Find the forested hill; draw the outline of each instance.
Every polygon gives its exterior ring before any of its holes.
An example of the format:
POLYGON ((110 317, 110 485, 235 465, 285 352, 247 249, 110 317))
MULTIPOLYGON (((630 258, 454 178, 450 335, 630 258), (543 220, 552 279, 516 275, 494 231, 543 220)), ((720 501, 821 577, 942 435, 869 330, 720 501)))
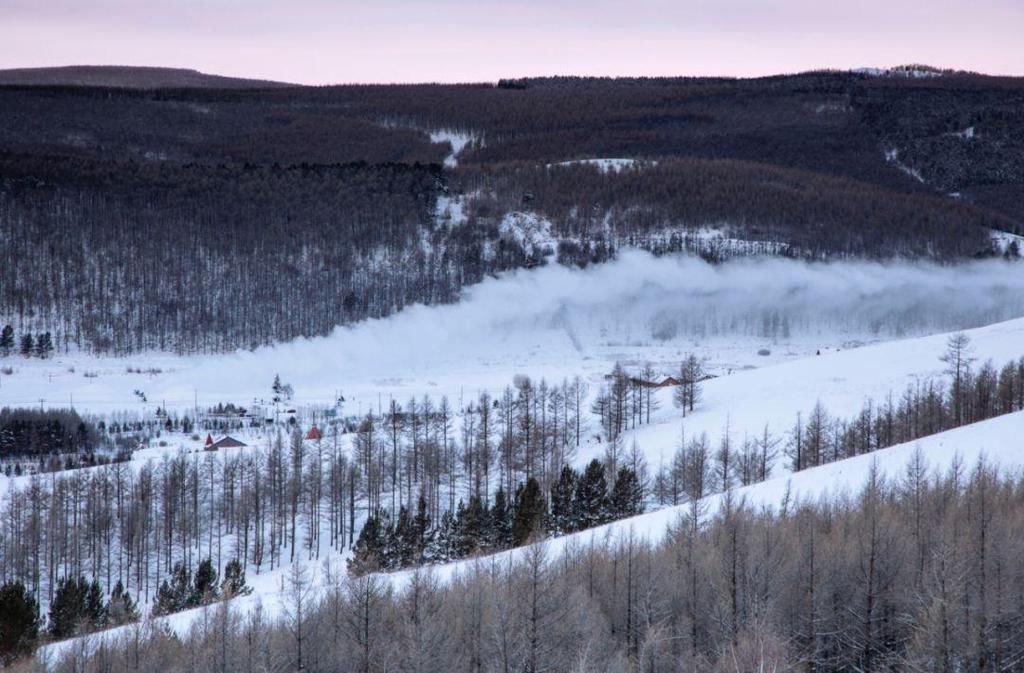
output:
POLYGON ((18 332, 52 331, 59 350, 70 345, 115 352, 157 348, 186 352, 221 350, 325 333, 337 324, 390 313, 412 302, 453 302, 462 287, 496 271, 556 261, 580 265, 605 260, 622 246, 638 246, 660 253, 691 249, 714 259, 752 250, 819 259, 836 257, 960 259, 995 254, 990 231, 1024 232, 1024 80, 953 72, 922 78, 829 72, 755 79, 550 79, 502 81, 498 84, 304 87, 212 78, 198 73, 84 69, 78 73, 1 73, 0 108, 0 322, 11 322, 18 332), (707 228, 740 245, 707 246, 707 228))
POLYGON ((192 69, 130 66, 62 66, 32 68, 0 69, 0 85, 60 85, 152 89, 173 87, 186 88, 231 88, 258 89, 291 85, 279 82, 220 76, 203 73, 192 69))

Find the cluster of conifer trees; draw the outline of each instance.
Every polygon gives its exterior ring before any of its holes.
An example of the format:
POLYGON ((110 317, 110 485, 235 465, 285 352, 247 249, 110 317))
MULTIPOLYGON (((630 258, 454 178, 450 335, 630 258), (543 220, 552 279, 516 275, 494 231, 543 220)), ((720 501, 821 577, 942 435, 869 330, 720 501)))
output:
POLYGON ((231 598, 251 594, 251 587, 247 587, 244 568, 238 559, 231 559, 225 566, 223 579, 218 586, 218 573, 212 562, 209 557, 199 562, 194 575, 183 562, 175 562, 170 578, 161 582, 152 608, 155 616, 165 615, 200 606, 209 604, 221 598, 231 598))
POLYGON ((368 518, 361 531, 348 564, 350 572, 358 574, 379 570, 390 570, 437 562, 444 562, 515 547, 542 539, 546 536, 572 533, 643 512, 646 496, 644 488, 635 470, 628 466, 620 466, 611 484, 605 477, 605 464, 595 458, 580 475, 570 465, 565 465, 545 497, 537 480, 532 478, 517 487, 511 502, 501 486, 497 490, 492 504, 473 495, 467 504, 460 500, 455 512, 445 511, 437 525, 431 522, 425 500, 420 496, 415 515, 402 505, 395 522, 384 508, 368 518))
POLYGON ((8 357, 15 352, 15 346, 17 342, 17 353, 24 357, 37 357, 43 359, 49 358, 55 348, 53 337, 49 331, 34 335, 30 332, 26 332, 16 341, 15 329, 8 323, 0 331, 0 356, 8 357))
POLYGON ((63 578, 59 582, 45 622, 41 618, 37 601, 20 580, 9 581, 0 587, 0 665, 8 664, 19 656, 31 652, 44 628, 46 636, 58 640, 113 626, 134 622, 140 617, 136 603, 120 581, 113 588, 107 599, 97 579, 90 581, 83 576, 78 578, 63 578))
POLYGON ((91 453, 101 445, 101 435, 95 426, 72 409, 50 409, 46 410, 2 407, 0 411, 0 459, 19 458, 42 459, 53 455, 91 453))
POLYGON ((60 581, 50 606, 47 622, 47 632, 55 639, 61 639, 111 626, 116 626, 137 620, 139 615, 135 602, 120 581, 113 587, 108 599, 104 600, 104 593, 97 579, 87 580, 83 575, 77 579, 65 578, 60 581))

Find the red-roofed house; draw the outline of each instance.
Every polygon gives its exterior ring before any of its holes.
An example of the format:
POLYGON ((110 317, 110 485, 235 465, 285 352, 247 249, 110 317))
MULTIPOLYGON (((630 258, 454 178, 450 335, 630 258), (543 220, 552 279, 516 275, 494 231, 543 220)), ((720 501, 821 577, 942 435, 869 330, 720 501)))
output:
POLYGON ((233 448, 246 447, 246 444, 230 436, 226 436, 215 442, 211 442, 206 445, 205 450, 210 451, 215 451, 221 448, 233 448))

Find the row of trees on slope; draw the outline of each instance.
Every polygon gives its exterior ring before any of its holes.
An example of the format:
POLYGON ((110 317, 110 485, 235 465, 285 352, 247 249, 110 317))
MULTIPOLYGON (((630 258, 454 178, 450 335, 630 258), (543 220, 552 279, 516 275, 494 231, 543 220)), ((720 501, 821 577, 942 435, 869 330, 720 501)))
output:
POLYGON ((52 671, 85 673, 152 668, 172 673, 193 671, 198 661, 209 671, 290 670, 374 673, 401 671, 642 671, 776 672, 1019 671, 1024 657, 1024 604, 1016 596, 1024 565, 1024 542, 1016 533, 1024 516, 1024 481, 981 462, 971 467, 958 463, 934 476, 920 452, 901 473, 898 467, 885 478, 873 468, 859 493, 808 503, 782 502, 766 510, 727 496, 712 514, 693 506, 656 544, 632 534, 571 545, 556 557, 539 544, 510 559, 472 562, 463 572, 441 581, 428 570, 418 570, 397 586, 379 575, 346 577, 327 567, 323 588, 314 594, 307 576, 298 569, 286 579, 283 613, 251 612, 243 615, 225 603, 182 636, 140 625, 120 639, 69 650, 50 664, 52 671))
POLYGON ((662 505, 675 505, 767 479, 782 457, 791 471, 799 471, 871 452, 998 416, 1024 410, 1024 358, 1007 362, 999 369, 989 360, 976 369, 969 339, 960 334, 950 337, 943 360, 947 365, 947 382, 932 379, 915 381, 897 398, 891 394, 882 400, 868 399, 860 412, 851 418, 833 417, 819 400, 808 414, 799 414, 791 430, 783 436, 772 434, 767 426, 758 434, 736 437, 726 425, 717 444, 704 433, 691 437, 681 436, 671 460, 654 473, 650 488, 654 501, 662 505))
MULTIPOLYGON (((137 466, 119 463, 11 483, 0 506, 0 581, 21 581, 44 607, 52 602, 62 578, 85 576, 109 589, 119 582, 143 603, 152 605, 164 579, 174 576, 176 563, 187 573, 208 557, 220 574, 236 558, 246 571, 259 573, 302 558, 317 558, 327 548, 342 550, 355 542, 357 512, 386 509, 396 517, 402 504, 411 510, 422 493, 430 520, 440 522, 445 511, 455 513, 458 500, 489 499, 495 488, 534 480, 546 491, 587 433, 586 386, 580 379, 553 384, 521 377, 496 400, 486 394, 457 410, 445 399, 412 399, 403 405, 394 400, 380 416, 373 412, 359 420, 350 439, 352 450, 343 447, 338 425, 320 441, 305 441, 299 431, 271 439, 265 451, 169 455, 137 466)), ((142 424, 111 420, 106 429, 139 430, 142 424)), ((11 411, 11 419, 41 414, 11 411)))
POLYGON ((913 440, 954 428, 1024 409, 1024 358, 1006 363, 998 369, 990 359, 975 369, 968 339, 961 334, 950 338, 944 360, 948 366, 949 383, 945 385, 933 380, 918 381, 908 386, 898 400, 890 395, 883 401, 868 400, 859 414, 851 419, 832 418, 820 402, 804 417, 799 415, 793 428, 787 454, 792 469, 796 471, 913 440))

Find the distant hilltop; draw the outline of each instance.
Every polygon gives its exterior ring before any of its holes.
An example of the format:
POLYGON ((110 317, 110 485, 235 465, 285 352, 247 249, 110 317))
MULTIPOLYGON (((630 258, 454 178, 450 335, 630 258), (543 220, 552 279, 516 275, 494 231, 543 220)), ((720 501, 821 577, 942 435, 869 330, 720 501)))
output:
POLYGON ((57 86, 81 86, 141 89, 174 88, 261 89, 294 86, 287 83, 265 80, 238 78, 206 74, 193 69, 104 65, 81 65, 73 66, 10 69, 0 70, 0 85, 57 86))
POLYGON ((962 70, 944 69, 924 64, 905 64, 894 67, 886 68, 865 67, 853 69, 851 72, 858 74, 881 77, 927 78, 954 75, 976 75, 980 74, 962 70))

